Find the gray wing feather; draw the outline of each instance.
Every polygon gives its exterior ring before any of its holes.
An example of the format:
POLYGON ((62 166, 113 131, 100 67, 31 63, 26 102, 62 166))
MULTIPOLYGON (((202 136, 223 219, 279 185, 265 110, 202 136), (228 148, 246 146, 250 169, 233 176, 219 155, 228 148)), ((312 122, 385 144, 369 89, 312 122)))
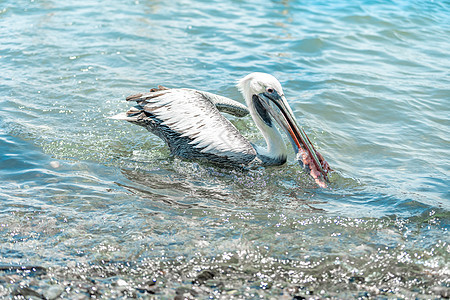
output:
POLYGON ((244 105, 232 99, 208 92, 198 91, 197 92, 202 94, 205 98, 209 99, 217 108, 220 112, 225 112, 238 117, 243 117, 249 114, 249 112, 248 108, 244 105))
POLYGON ((166 89, 128 97, 127 101, 135 101, 139 104, 124 115, 118 115, 118 119, 126 120, 144 126, 149 130, 165 140, 175 155, 198 158, 204 156, 207 160, 236 163, 248 163, 255 158, 256 152, 254 148, 239 132, 219 111, 219 107, 228 109, 233 114, 241 115, 245 113, 246 107, 236 101, 216 95, 189 89, 166 89))

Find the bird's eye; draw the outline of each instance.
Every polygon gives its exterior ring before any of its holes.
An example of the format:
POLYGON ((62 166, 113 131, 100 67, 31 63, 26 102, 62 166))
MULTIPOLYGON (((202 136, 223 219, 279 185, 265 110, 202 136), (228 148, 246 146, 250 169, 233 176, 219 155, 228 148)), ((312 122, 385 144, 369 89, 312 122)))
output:
POLYGON ((270 88, 267 88, 266 92, 267 91, 270 95, 271 94, 274 92, 274 89, 270 88))

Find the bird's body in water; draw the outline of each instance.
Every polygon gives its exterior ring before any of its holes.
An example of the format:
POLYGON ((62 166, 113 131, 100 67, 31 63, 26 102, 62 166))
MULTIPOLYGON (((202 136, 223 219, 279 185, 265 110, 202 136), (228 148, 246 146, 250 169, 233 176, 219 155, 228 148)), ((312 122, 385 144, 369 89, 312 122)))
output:
POLYGON ((263 73, 252 73, 240 80, 237 86, 244 97, 247 107, 234 100, 207 92, 184 88, 168 89, 161 86, 146 93, 127 97, 127 101, 136 101, 137 105, 133 107, 127 112, 112 117, 143 126, 166 142, 172 154, 187 159, 207 161, 212 163, 235 166, 260 165, 266 166, 285 164, 287 156, 287 149, 280 133, 275 125, 275 121, 285 131, 303 164, 310 169, 311 174, 319 185, 324 186, 329 168, 322 156, 315 150, 303 130, 297 125, 292 111, 285 98, 281 85, 276 78, 271 75, 263 73), (225 112, 240 117, 250 114, 264 137, 267 145, 265 148, 254 145, 241 135, 231 122, 220 113, 225 112))

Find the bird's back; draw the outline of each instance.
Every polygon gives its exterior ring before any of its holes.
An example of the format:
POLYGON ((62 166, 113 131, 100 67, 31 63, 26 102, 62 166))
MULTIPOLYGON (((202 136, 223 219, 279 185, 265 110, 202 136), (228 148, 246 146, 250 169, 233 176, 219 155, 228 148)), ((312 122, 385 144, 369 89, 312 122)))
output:
MULTIPOLYGON (((137 105, 131 108, 127 113, 119 115, 115 119, 122 119, 143 126, 166 142, 174 155, 189 159, 204 160, 215 163, 236 165, 249 163, 255 159, 256 155, 255 149, 219 111, 209 93, 188 89, 168 89, 161 87, 157 89, 152 89, 150 93, 140 94, 127 97, 127 101, 136 101, 137 105)), ((236 102, 236 113, 243 113, 246 107, 236 102)))

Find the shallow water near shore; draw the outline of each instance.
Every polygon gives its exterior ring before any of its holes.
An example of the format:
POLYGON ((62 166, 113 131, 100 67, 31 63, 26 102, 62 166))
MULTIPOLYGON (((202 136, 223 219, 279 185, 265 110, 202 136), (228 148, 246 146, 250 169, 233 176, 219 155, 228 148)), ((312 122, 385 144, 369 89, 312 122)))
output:
MULTIPOLYGON (((160 298, 281 299, 364 298, 437 299, 450 296, 450 241, 448 231, 450 218, 449 169, 450 23, 450 5, 447 1, 325 2, 271 1, 263 5, 256 1, 171 1, 88 2, 18 1, 0 3, 0 269, 0 298, 17 296, 41 298, 160 298), (172 158, 163 143, 140 127, 107 118, 129 108, 124 98, 162 84, 168 87, 190 87, 216 93, 243 101, 235 86, 237 80, 254 71, 271 73, 279 79, 299 124, 334 169, 329 187, 322 190, 304 173, 291 152, 287 165, 278 167, 236 170, 172 158)), ((229 118, 250 141, 264 143, 250 118, 229 118)))

